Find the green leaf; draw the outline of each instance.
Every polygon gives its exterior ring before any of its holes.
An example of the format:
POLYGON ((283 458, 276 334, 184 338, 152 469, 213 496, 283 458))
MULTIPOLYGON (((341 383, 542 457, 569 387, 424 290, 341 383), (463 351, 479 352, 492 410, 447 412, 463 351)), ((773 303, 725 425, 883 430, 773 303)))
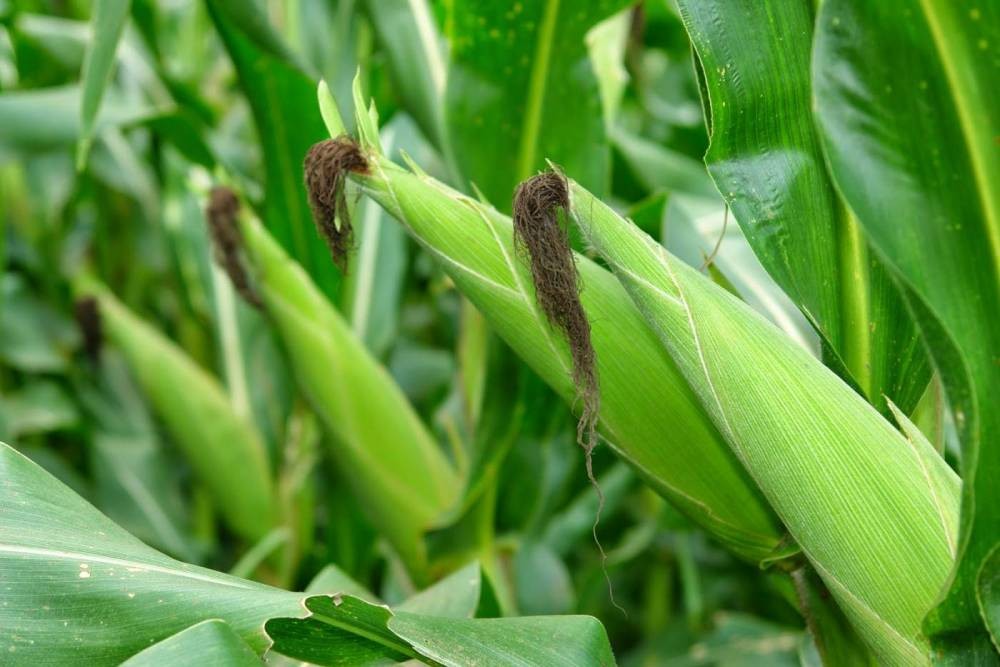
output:
POLYGON ((302 160, 313 143, 325 138, 324 124, 315 103, 316 84, 290 56, 280 57, 289 51, 270 27, 258 3, 244 0, 206 0, 209 12, 232 60, 253 115, 262 152, 265 193, 261 214, 269 230, 308 272, 328 296, 338 295, 341 275, 330 259, 328 250, 314 229, 302 174, 302 160))
POLYGON ((957 635, 967 633, 971 645, 982 644, 983 624, 974 597, 976 577, 987 554, 1000 542, 1000 485, 1000 410, 995 409, 1000 390, 997 352, 1000 348, 1000 193, 999 109, 993 91, 1000 89, 1000 7, 996 3, 950 2, 869 2, 832 0, 823 3, 817 24, 814 71, 819 123, 837 183, 872 243, 903 287, 945 386, 962 445, 963 504, 959 562, 947 596, 927 622, 926 630, 952 649, 961 643, 957 635))
POLYGON ((175 561, 135 539, 43 470, 7 445, 0 444, 0 578, 5 588, 0 611, 0 653, 13 664, 75 664, 114 665, 150 645, 200 621, 221 618, 258 653, 268 646, 262 625, 268 617, 301 614, 301 596, 175 561))
MULTIPOLYGON (((332 570, 321 580, 314 580, 310 588, 325 587, 333 594, 309 597, 304 603, 312 615, 303 619, 281 618, 268 621, 267 632, 275 640, 273 650, 284 655, 325 665, 351 665, 388 660, 398 661, 417 656, 411 647, 387 629, 387 623, 393 612, 338 570, 332 570), (347 591, 359 591, 359 596, 347 591)), ((397 609, 416 614, 456 618, 471 618, 480 603, 482 577, 479 563, 472 563, 405 601, 397 609)))
POLYGON ((698 395, 731 446, 857 630, 881 660, 890 664, 926 664, 930 653, 919 626, 924 615, 932 607, 952 565, 956 547, 955 525, 961 482, 926 440, 908 441, 868 403, 817 360, 737 298, 667 252, 661 246, 574 182, 569 183, 573 215, 588 242, 610 265, 698 395))
POLYGON ((365 5, 376 35, 384 51, 394 84, 394 90, 399 96, 403 106, 413 117, 428 140, 443 153, 447 154, 447 139, 444 126, 444 97, 447 72, 445 46, 439 34, 432 10, 427 0, 366 0, 365 5))
POLYGON ((94 0, 91 21, 92 34, 88 45, 83 67, 82 78, 83 93, 80 106, 81 134, 77 156, 77 169, 82 170, 86 163, 95 130, 95 123, 103 96, 111 75, 117 48, 130 8, 131 0, 94 0))
POLYGON ((978 602, 980 611, 991 636, 994 646, 1000 646, 1000 548, 995 548, 984 561, 978 576, 978 602))
POLYGON ((492 619, 450 619, 400 612, 388 621, 389 630, 410 643, 422 655, 444 665, 459 667, 475 664, 495 664, 524 666, 543 665, 554 667, 613 666, 615 662, 605 630, 598 619, 587 616, 550 616, 492 619))
POLYGON ((0 409, 5 415, 7 432, 12 438, 64 429, 74 426, 77 422, 78 416, 75 405, 60 385, 48 380, 35 380, 5 397, 0 397, 0 409))
POLYGON ((71 321, 30 292, 22 277, 14 273, 5 273, 0 278, 0 358, 9 366, 27 372, 39 373, 63 371, 67 365, 67 352, 75 333, 71 321))
POLYGON ((397 607, 397 611, 402 611, 429 616, 456 618, 472 618, 479 607, 484 584, 482 570, 478 563, 474 562, 458 570, 429 588, 412 596, 397 607))
POLYGON ((388 630, 387 623, 392 614, 388 607, 370 603, 350 595, 315 595, 306 599, 304 604, 310 615, 304 619, 292 618, 279 618, 268 620, 265 631, 273 640, 272 651, 300 660, 320 665, 364 665, 400 662, 417 656, 408 644, 388 630))
POLYGON ((224 621, 216 619, 209 619, 180 632, 140 652, 122 663, 122 667, 154 667, 168 665, 175 667, 195 667, 208 664, 220 667, 249 667, 262 665, 262 661, 248 644, 224 621))
POLYGON ((598 84, 583 40, 589 28, 629 4, 628 0, 598 0, 581 4, 567 0, 525 0, 514 3, 486 3, 469 0, 458 0, 448 5, 452 58, 446 90, 446 120, 456 159, 464 178, 472 181, 497 207, 507 210, 515 184, 544 167, 546 158, 559 163, 597 192, 604 192, 608 185, 610 162, 598 84))
POLYGON ((704 74, 711 140, 706 159, 710 173, 762 264, 812 323, 823 340, 828 365, 858 387, 870 402, 886 413, 885 394, 907 413, 915 406, 930 379, 929 369, 917 331, 896 289, 878 261, 871 254, 857 224, 835 190, 827 169, 812 114, 810 68, 814 5, 805 0, 793 0, 772 8, 758 1, 680 0, 681 13, 704 74))

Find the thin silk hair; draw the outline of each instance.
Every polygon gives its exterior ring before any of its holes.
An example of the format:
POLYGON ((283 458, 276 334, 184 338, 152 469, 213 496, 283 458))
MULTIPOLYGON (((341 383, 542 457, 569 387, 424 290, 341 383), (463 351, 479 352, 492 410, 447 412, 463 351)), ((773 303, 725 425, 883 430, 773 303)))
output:
POLYGON ((579 276, 566 227, 560 223, 560 212, 565 218, 571 214, 568 184, 564 176, 552 170, 537 175, 521 183, 516 189, 513 206, 513 220, 515 247, 521 257, 527 256, 538 303, 547 320, 566 337, 572 358, 572 379, 582 406, 581 415, 577 424, 577 441, 584 451, 587 475, 598 497, 598 507, 592 529, 594 540, 600 553, 612 603, 617 607, 606 568, 607 556, 597 536, 597 529, 605 501, 604 495, 594 475, 592 455, 598 441, 597 426, 599 418, 600 398, 595 353, 591 338, 591 328, 580 298, 579 276))

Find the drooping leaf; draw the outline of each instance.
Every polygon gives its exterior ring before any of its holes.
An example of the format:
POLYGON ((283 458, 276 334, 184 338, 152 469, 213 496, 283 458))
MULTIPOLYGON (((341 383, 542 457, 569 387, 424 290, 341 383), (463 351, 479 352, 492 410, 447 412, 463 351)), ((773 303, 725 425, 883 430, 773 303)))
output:
POLYGON ((156 667, 166 665, 181 667, 192 667, 209 664, 220 667, 246 667, 261 666, 261 660, 249 645, 224 621, 217 619, 209 619, 169 637, 138 653, 122 663, 122 667, 156 667))
POLYGON ((408 641, 422 655, 448 667, 461 667, 472 664, 535 665, 563 667, 614 666, 615 660, 604 628, 597 619, 589 616, 545 616, 495 619, 450 619, 399 612, 387 622, 392 632, 408 641))
POLYGON ((82 75, 83 93, 80 106, 81 134, 77 157, 77 167, 80 171, 85 165, 92 141, 99 108, 113 70, 115 55, 122 32, 129 14, 131 0, 94 0, 91 21, 92 32, 85 57, 82 75))
POLYGON ((974 2, 873 3, 835 0, 823 3, 818 20, 813 72, 819 123, 836 182, 871 241, 904 289, 945 387, 962 445, 963 504, 959 562, 947 597, 928 620, 927 630, 953 651, 966 634, 970 646, 982 645, 984 634, 974 595, 976 578, 985 557, 1000 541, 1000 485, 1000 411, 996 407, 1000 384, 997 354, 1000 344, 1000 185, 1000 110, 992 93, 1000 87, 1000 5, 974 2))
POLYGON ((586 48, 585 35, 593 25, 631 3, 626 0, 602 0, 580 3, 552 0, 526 0, 514 3, 487 3, 470 0, 459 0, 449 4, 451 56, 446 95, 446 121, 452 144, 463 149, 454 153, 463 178, 470 180, 501 210, 508 210, 515 184, 544 167, 547 158, 564 166, 597 192, 604 192, 608 184, 610 162, 599 88, 586 48))
POLYGON ((4 604, 0 606, 0 649, 6 663, 15 665, 68 664, 114 665, 154 643, 205 619, 224 619, 240 637, 259 653, 267 646, 262 626, 268 617, 301 615, 301 596, 176 561, 141 543, 22 455, 6 445, 0 444, 0 579, 4 586, 4 604))
POLYGON ((822 338, 828 365, 856 385, 873 404, 886 413, 885 394, 907 413, 915 406, 930 377, 921 341, 899 294, 878 260, 870 252, 858 226, 836 192, 827 170, 812 115, 810 69, 813 5, 806 0, 794 0, 773 8, 753 0, 734 2, 680 0, 679 7, 704 74, 711 141, 706 160, 713 179, 764 267, 812 323, 822 338))

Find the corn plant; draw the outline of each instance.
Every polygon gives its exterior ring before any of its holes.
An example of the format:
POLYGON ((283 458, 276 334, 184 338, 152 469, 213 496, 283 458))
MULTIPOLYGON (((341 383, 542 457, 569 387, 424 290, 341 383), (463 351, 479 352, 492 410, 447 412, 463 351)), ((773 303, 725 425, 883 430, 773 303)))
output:
POLYGON ((990 2, 633 0, 478 2, 471 0, 27 1, 0 4, 0 441, 0 566, 0 660, 3 664, 630 665, 994 665, 1000 629, 998 386, 1000 116, 990 94, 999 87, 1000 10, 990 2))

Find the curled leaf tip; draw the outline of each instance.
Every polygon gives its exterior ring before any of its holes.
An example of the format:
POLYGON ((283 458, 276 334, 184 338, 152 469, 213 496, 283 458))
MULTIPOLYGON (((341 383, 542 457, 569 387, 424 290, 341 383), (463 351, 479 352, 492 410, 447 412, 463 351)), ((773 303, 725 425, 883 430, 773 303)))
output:
POLYGON ((346 177, 349 172, 367 173, 369 169, 368 162, 361 148, 353 139, 343 135, 336 138, 322 141, 313 145, 307 153, 304 164, 305 177, 311 210, 317 229, 328 245, 334 263, 346 274, 348 257, 351 248, 353 228, 345 194, 346 177))
POLYGON ((95 364, 99 362, 103 341, 103 333, 101 317, 97 299, 92 296, 86 296, 76 300, 74 304, 74 316, 81 333, 82 341, 82 348, 87 357, 95 364))
POLYGON ((261 304, 260 297, 253 288, 241 257, 242 239, 237 221, 240 208, 239 200, 233 191, 227 187, 217 186, 210 192, 205 214, 217 264, 224 269, 238 293, 250 304, 259 308, 261 304))

